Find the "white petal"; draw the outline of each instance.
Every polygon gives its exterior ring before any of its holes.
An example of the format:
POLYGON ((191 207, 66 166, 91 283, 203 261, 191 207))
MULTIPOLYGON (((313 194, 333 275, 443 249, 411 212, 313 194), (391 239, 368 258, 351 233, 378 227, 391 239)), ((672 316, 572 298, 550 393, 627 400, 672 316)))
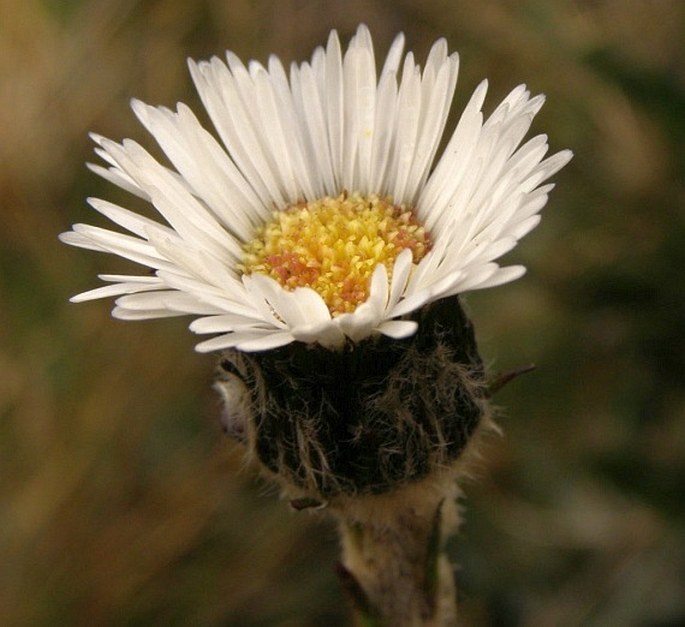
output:
POLYGON ((385 265, 381 263, 377 265, 372 274, 369 286, 369 296, 365 304, 367 304, 380 314, 384 311, 388 302, 388 274, 385 265))
POLYGON ((198 352, 210 352, 234 347, 248 352, 272 349, 285 345, 295 340, 289 332, 277 331, 252 331, 248 330, 222 335, 200 343, 195 347, 198 352))
POLYGON ((337 33, 334 29, 330 34, 327 45, 325 59, 325 70, 322 98, 326 111, 329 141, 333 165, 336 176, 336 183, 339 190, 344 186, 342 177, 343 167, 344 104, 342 54, 337 33))
POLYGON ((309 173, 305 167, 305 160, 302 154, 301 140, 294 122, 292 97, 289 90, 278 99, 270 76, 264 69, 260 69, 254 75, 256 105, 259 112, 263 131, 269 142, 269 148, 272 152, 281 186, 289 202, 296 202, 300 199, 315 196, 309 173))
POLYGON ((404 249, 397 257, 393 269, 390 293, 387 305, 388 310, 392 309, 399 300, 404 292, 412 269, 413 257, 410 249, 404 249))
POLYGON ((418 323, 414 321, 393 320, 382 323, 378 328, 381 333, 394 339, 402 339, 413 335, 418 330, 418 323))
POLYGON ((236 330, 263 325, 263 322, 259 322, 247 317, 234 314, 219 314, 195 319, 189 326, 190 330, 198 334, 213 333, 224 333, 236 330))
POLYGON ((570 150, 562 150, 539 164, 532 174, 523 184, 525 188, 532 188, 536 187, 542 182, 552 176, 568 163, 573 158, 573 152, 570 150))
POLYGON ((458 293, 467 291, 472 289, 476 289, 479 285, 484 284, 495 275, 499 268, 496 263, 487 263, 464 271, 463 276, 453 289, 453 293, 458 293))
POLYGON ((221 313, 221 309, 208 304, 193 295, 181 292, 168 290, 133 294, 120 297, 116 302, 117 306, 128 311, 146 311, 165 310, 188 314, 210 315, 221 313))
POLYGON ((279 58, 271 56, 266 68, 254 60, 246 65, 234 54, 188 65, 197 90, 223 145, 203 127, 187 106, 179 104, 175 111, 132 101, 134 112, 156 140, 176 171, 158 162, 143 147, 128 139, 119 144, 98 135, 91 135, 106 166, 88 165, 96 174, 151 203, 166 223, 161 223, 104 200, 88 199, 91 206, 131 235, 79 223, 58 237, 67 244, 117 255, 153 269, 156 276, 109 274, 99 276, 110 283, 72 297, 75 302, 115 296, 114 317, 131 320, 191 314, 199 317, 189 326, 193 332, 221 334, 197 345, 200 352, 233 348, 248 351, 270 350, 294 341, 317 343, 334 351, 378 332, 399 340, 416 332, 416 321, 397 319, 435 300, 468 290, 491 287, 517 279, 524 271, 522 266, 499 267, 496 262, 536 225, 553 185, 543 183, 571 159, 571 151, 562 151, 545 159, 549 141, 541 134, 519 146, 544 101, 521 84, 511 91, 484 122, 482 110, 488 82, 481 83, 473 93, 442 156, 433 164, 452 102, 459 68, 459 56, 449 53, 445 39, 434 43, 422 72, 410 51, 403 59, 404 37, 400 34, 391 45, 378 80, 370 31, 362 24, 343 53, 336 31, 332 31, 325 48, 316 48, 309 63, 291 66, 289 79, 279 58), (274 212, 296 202, 337 195, 345 191, 392 196, 394 203, 416 208, 418 217, 432 238, 432 250, 415 265, 410 250, 403 250, 394 261, 390 280, 385 265, 379 263, 369 280, 369 297, 354 312, 333 317, 321 296, 308 287, 289 291, 265 274, 239 275, 244 245, 274 212))
POLYGON ((112 311, 112 317, 120 320, 133 321, 147 320, 174 317, 185 315, 185 312, 180 312, 166 309, 132 310, 117 306, 112 311))
POLYGON ((87 163, 86 165, 91 171, 119 187, 145 200, 149 200, 149 196, 127 175, 122 171, 115 167, 105 168, 97 164, 87 163))
POLYGON ((393 318, 401 316, 416 310, 429 302, 445 297, 453 290, 454 286, 459 284, 462 275, 462 271, 456 271, 445 276, 440 280, 431 283, 426 286, 416 290, 403 299, 391 310, 387 314, 389 318, 393 318))
POLYGON ((279 300, 280 285, 273 279, 269 277, 255 273, 251 275, 241 277, 246 289, 246 294, 250 304, 260 313, 263 320, 279 328, 287 328, 287 325, 270 300, 279 300))
POLYGON ((383 75, 387 73, 395 74, 399 67, 405 42, 405 38, 403 33, 399 33, 395 38, 391 46, 385 61, 381 74, 383 75))
POLYGON ((216 56, 209 63, 205 62, 199 64, 189 63, 190 70, 199 93, 208 112, 231 157, 266 207, 273 203, 279 206, 285 205, 285 200, 273 174, 274 164, 260 134, 262 130, 259 125, 252 110, 255 102, 255 97, 251 79, 244 68, 236 74, 231 72, 216 56))
POLYGON ((524 275, 526 271, 525 267, 520 265, 511 266, 500 268, 488 279, 479 284, 475 289, 483 289, 497 286, 516 280, 524 275))
POLYGON ((417 202, 417 210, 426 227, 430 232, 434 229, 437 221, 451 210, 450 200, 460 185, 471 163, 472 157, 478 143, 482 128, 483 118, 481 110, 487 89, 487 81, 483 81, 474 92, 461 117, 449 142, 434 171, 428 180, 417 202))
POLYGON ((155 285, 164 283, 157 276, 135 275, 107 274, 99 274, 98 278, 104 281, 113 282, 129 282, 139 284, 155 285))
POLYGON ((378 89, 376 111, 376 118, 374 122, 374 128, 370 178, 368 184, 370 189, 385 194, 388 190, 388 170, 392 152, 396 129, 397 82, 394 73, 385 72, 381 78, 378 89))
POLYGON ((164 287, 164 283, 155 277, 153 282, 147 284, 143 283, 123 282, 96 288, 73 296, 69 300, 74 303, 103 298, 146 291, 159 289, 160 287, 164 287))
POLYGON ((247 352, 255 352, 275 349, 293 342, 295 339, 291 333, 287 332, 277 332, 266 334, 260 337, 245 340, 236 345, 237 349, 247 352))
POLYGON ((398 95, 398 101, 394 157, 391 167, 389 183, 389 192, 395 202, 399 204, 411 202, 410 194, 411 190, 407 191, 417 140, 422 102, 421 81, 419 69, 413 62, 413 56, 410 52, 406 57, 404 69, 398 95))
POLYGON ((113 253, 145 266, 155 268, 170 267, 154 247, 144 241, 137 238, 89 225, 75 224, 72 228, 79 237, 75 238, 68 237, 68 234, 63 234, 62 241, 79 246, 81 241, 89 240, 99 247, 95 249, 113 253))
POLYGON ((358 307, 353 313, 340 315, 336 318, 336 322, 345 335, 355 342, 359 341, 369 336, 381 321, 381 317, 375 309, 367 302, 358 307))
POLYGON ((163 108, 156 109, 134 100, 132 106, 137 116, 155 138, 179 171, 192 187, 194 194, 203 199, 225 226, 232 230, 243 239, 249 238, 259 219, 268 219, 270 211, 249 186, 228 156, 209 133, 202 128, 193 113, 183 105, 179 105, 177 114, 163 108))
POLYGON ((104 200, 96 198, 88 198, 87 202, 100 213, 107 217, 112 221, 138 236, 146 239, 150 228, 166 233, 170 235, 174 233, 173 229, 119 206, 104 200))
POLYGON ((538 225, 541 220, 541 215, 533 215, 526 219, 521 221, 514 227, 509 228, 508 232, 517 240, 522 238, 538 225))
POLYGON ((374 133, 376 86, 376 74, 374 54, 368 29, 360 27, 344 58, 343 70, 344 114, 343 185, 347 190, 368 193, 374 191, 369 188, 371 172, 371 162, 374 133))
POLYGON ((329 321, 332 317, 323 299, 317 292, 310 288, 304 287, 300 287, 295 289, 292 293, 283 290, 296 304, 304 321, 310 323, 316 323, 329 321))
POLYGON ((213 216, 172 176, 145 150, 135 142, 126 139, 121 146, 105 139, 103 146, 120 165, 150 196, 154 205, 179 235, 198 246, 209 250, 219 259, 229 263, 239 253, 239 247, 233 238, 221 227, 213 216))
POLYGON ((412 294, 425 288, 436 273, 438 268, 443 260, 450 242, 448 236, 438 237, 433 247, 423 258, 418 264, 409 279, 405 290, 407 294, 412 294))
POLYGON ((58 235, 58 239, 62 242, 69 245, 85 249, 101 252, 109 252, 108 250, 84 235, 73 231, 65 232, 58 235))
POLYGON ((451 100, 451 96, 449 92, 450 68, 445 64, 441 69, 436 82, 428 93, 422 85, 422 109, 420 113, 416 144, 405 190, 404 195, 411 204, 415 203, 417 196, 426 177, 439 143, 451 100))
POLYGON ((299 114, 296 119, 302 128, 303 141, 310 154, 309 162, 317 167, 317 176, 314 182, 317 195, 336 196, 339 190, 336 186, 336 180, 334 172, 324 109, 320 93, 313 70, 306 62, 299 69, 294 64, 291 71, 291 80, 294 102, 299 114))
POLYGON ((316 342, 326 348, 331 349, 337 349, 342 347, 345 342, 345 336, 335 320, 329 320, 317 324, 305 325, 292 329, 293 336, 296 340, 308 343, 316 342))

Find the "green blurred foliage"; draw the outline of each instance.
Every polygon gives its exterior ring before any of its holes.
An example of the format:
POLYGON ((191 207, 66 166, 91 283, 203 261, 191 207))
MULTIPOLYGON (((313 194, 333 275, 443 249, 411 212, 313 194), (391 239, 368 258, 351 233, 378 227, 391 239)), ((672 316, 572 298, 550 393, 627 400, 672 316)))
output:
POLYGON ((520 81, 549 98, 534 127, 550 134, 552 149, 573 148, 576 159, 556 177, 558 184, 540 226, 508 258, 528 265, 528 276, 512 285, 467 297, 484 355, 495 371, 535 361, 539 368, 497 395, 505 438, 491 441, 477 480, 466 486, 465 523, 454 543, 463 625, 661 626, 685 624, 685 392, 682 380, 685 369, 685 4, 677 0, 294 1, 220 0, 3 0, 0 10, 0 612, 3 625, 148 625, 303 626, 348 624, 347 609, 332 572, 337 553, 335 530, 323 519, 291 511, 242 459, 240 449, 224 439, 217 424, 218 403, 211 389, 213 357, 196 355, 184 322, 121 323, 111 320, 105 302, 69 306, 67 296, 95 285, 96 272, 125 271, 123 262, 61 247, 55 236, 75 221, 99 221, 83 200, 97 194, 131 206, 131 200, 87 171, 82 164, 92 158, 88 130, 153 146, 126 106, 130 97, 171 106, 178 100, 200 107, 185 68, 185 57, 204 58, 231 48, 243 58, 265 59, 273 51, 286 61, 306 59, 334 26, 346 39, 361 20, 370 26, 380 53, 401 29, 420 59, 440 35, 463 57, 454 115, 483 76, 490 78, 489 108, 520 81))

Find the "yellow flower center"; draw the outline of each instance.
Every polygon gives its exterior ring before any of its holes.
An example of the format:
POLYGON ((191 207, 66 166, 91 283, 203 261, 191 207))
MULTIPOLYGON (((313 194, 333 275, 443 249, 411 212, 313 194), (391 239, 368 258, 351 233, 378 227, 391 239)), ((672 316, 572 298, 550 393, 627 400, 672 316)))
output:
POLYGON ((424 228, 418 222, 412 209, 396 205, 388 198, 380 198, 376 195, 364 196, 356 193, 351 195, 343 194, 336 198, 327 197, 313 201, 294 204, 273 214, 273 219, 257 230, 256 238, 244 245, 245 256, 237 270, 245 274, 256 272, 271 276, 287 289, 292 290, 298 287, 310 287, 320 294, 333 315, 351 312, 368 298, 369 280, 377 264, 383 263, 391 275, 395 259, 402 250, 408 248, 412 251, 414 264, 418 263, 430 248, 430 239, 424 228))

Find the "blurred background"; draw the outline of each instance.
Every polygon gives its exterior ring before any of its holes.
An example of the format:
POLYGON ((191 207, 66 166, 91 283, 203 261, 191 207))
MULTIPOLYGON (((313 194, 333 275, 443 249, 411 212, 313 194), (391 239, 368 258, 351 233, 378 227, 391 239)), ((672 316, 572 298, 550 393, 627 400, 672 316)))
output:
POLYGON ((5 625, 184 625, 256 627, 340 626, 349 624, 347 607, 332 570, 338 554, 335 530, 325 519, 293 511, 243 462, 240 449, 222 437, 212 382, 215 357, 196 354, 184 319, 125 324, 109 318, 110 302, 69 305, 68 296, 97 285, 96 273, 128 271, 122 260, 65 247, 55 237, 75 222, 106 223, 84 204, 87 196, 99 196, 133 206, 128 197, 86 170, 83 162, 94 159, 88 131, 153 145, 128 108, 130 97, 171 107, 179 100, 200 108, 186 69, 186 57, 205 58, 229 48, 246 60, 276 53, 286 62, 306 59, 334 27, 346 42, 361 20, 370 26, 379 58, 400 29, 420 60, 440 35, 462 56, 455 115, 482 77, 490 78, 487 112, 520 81, 549 97, 533 128, 550 134, 552 150, 571 147, 576 159, 560 174, 542 223, 507 259, 529 267, 525 280, 468 296, 484 357, 495 371, 535 362, 539 367, 497 395, 505 437, 491 441, 478 479, 465 486, 465 523, 449 547, 457 563, 463 625, 672 626, 685 624, 685 194, 685 4, 680 0, 351 0, 346 2, 247 0, 0 0, 0 621, 5 625))

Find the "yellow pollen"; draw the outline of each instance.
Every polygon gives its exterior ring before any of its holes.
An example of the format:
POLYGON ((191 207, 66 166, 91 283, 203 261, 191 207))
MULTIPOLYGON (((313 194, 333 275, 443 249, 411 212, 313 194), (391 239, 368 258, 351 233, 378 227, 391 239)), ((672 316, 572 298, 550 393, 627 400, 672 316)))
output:
POLYGON ((237 270, 245 274, 260 273, 271 276, 287 289, 293 290, 299 287, 309 287, 319 293, 334 316, 353 311, 368 298, 369 280, 376 266, 383 262, 390 276, 396 258, 403 249, 408 248, 412 251, 414 265, 418 263, 430 249, 430 239, 423 226, 418 223, 413 210, 404 206, 395 206, 389 198, 380 198, 376 195, 363 196, 356 193, 351 195, 343 194, 336 198, 326 197, 310 202, 293 204, 273 214, 273 219, 257 230, 256 238, 244 245, 245 256, 237 270))

